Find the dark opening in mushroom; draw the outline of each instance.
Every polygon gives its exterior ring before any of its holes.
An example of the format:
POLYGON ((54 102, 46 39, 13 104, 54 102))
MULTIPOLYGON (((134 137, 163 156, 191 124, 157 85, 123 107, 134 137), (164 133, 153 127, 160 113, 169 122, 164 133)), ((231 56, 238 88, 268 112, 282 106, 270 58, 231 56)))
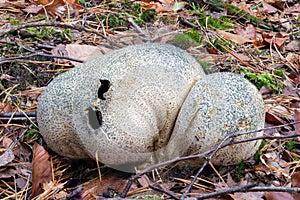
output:
POLYGON ((109 90, 110 86, 110 81, 102 79, 100 79, 101 84, 98 90, 98 98, 103 99, 101 100, 106 100, 104 97, 104 93, 105 93, 109 90))
POLYGON ((94 110, 90 107, 86 109, 87 114, 88 122, 91 128, 93 128, 95 130, 99 128, 102 124, 102 115, 100 111, 96 109, 96 111, 94 110))

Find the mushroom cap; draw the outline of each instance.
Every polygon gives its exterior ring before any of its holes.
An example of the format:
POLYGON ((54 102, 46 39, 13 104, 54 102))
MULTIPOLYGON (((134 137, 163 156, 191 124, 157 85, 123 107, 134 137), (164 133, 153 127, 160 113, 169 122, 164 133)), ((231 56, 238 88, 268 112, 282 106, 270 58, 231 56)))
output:
MULTIPOLYGON (((263 99, 254 85, 240 75, 232 73, 227 73, 216 73, 205 76, 194 85, 182 106, 175 125, 171 140, 173 142, 177 142, 169 147, 174 147, 182 145, 189 147, 186 154, 198 153, 202 153, 215 148, 227 134, 231 134, 239 132, 245 132, 264 128, 265 115, 265 111, 263 99)), ((260 144, 260 140, 253 141, 229 146, 219 150, 212 160, 215 165, 230 165, 237 164, 242 160, 248 159, 254 155, 260 144)), ((242 135, 234 139, 236 141, 257 136, 261 136, 264 132, 257 132, 255 133, 242 135)), ((168 149, 171 156, 183 154, 175 148, 168 149)))
POLYGON ((168 143, 177 115, 182 104, 194 83, 205 75, 197 60, 184 51, 174 46, 161 43, 154 43, 129 46, 89 61, 55 78, 47 87, 39 99, 37 112, 40 131, 50 148, 62 155, 74 158, 93 158, 97 156, 101 162, 115 168, 125 171, 134 171, 139 165, 143 168, 148 165, 165 160, 165 149, 168 143))

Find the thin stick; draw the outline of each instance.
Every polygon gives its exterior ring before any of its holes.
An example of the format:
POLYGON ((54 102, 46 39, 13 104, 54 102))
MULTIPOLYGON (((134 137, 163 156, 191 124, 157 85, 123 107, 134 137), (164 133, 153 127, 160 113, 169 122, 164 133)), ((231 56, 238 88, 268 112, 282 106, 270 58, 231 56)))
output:
MULTIPOLYGON (((179 157, 163 162, 153 165, 152 165, 136 174, 130 178, 125 188, 120 195, 120 196, 124 198, 128 192, 132 183, 135 180, 144 174, 157 168, 162 167, 166 165, 185 160, 192 159, 201 158, 208 154, 213 152, 215 150, 210 150, 199 154, 180 157, 179 157)), ((241 143, 255 140, 266 139, 284 139, 288 138, 299 137, 300 135, 300 134, 294 134, 296 135, 284 136, 265 136, 248 139, 237 141, 230 142, 221 146, 220 148, 223 148, 229 145, 241 143)), ((296 124, 300 123, 300 121, 295 121, 297 122, 293 122, 281 125, 269 127, 253 131, 244 132, 237 134, 233 134, 234 137, 238 135, 247 134, 268 130, 279 128, 296 124)))
POLYGON ((224 190, 217 191, 212 193, 206 194, 192 198, 190 199, 195 199, 199 200, 206 199, 223 195, 226 195, 235 192, 261 192, 265 191, 274 192, 281 192, 296 193, 300 193, 300 188, 296 187, 282 187, 264 186, 258 186, 254 187, 252 186, 256 184, 250 184, 248 185, 231 188, 224 190))
POLYGON ((163 193, 166 194, 172 198, 176 200, 179 200, 179 198, 178 198, 173 194, 170 192, 164 190, 160 188, 156 187, 152 185, 148 185, 150 186, 148 187, 152 189, 163 193))

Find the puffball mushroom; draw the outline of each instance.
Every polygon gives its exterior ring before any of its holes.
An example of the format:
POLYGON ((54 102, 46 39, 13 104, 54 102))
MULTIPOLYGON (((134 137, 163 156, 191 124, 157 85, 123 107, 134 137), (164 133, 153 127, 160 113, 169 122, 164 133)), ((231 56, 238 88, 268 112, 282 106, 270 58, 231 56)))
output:
MULTIPOLYGON (((250 131, 254 130, 258 130, 264 127, 265 117, 265 111, 263 99, 255 86, 240 75, 232 73, 224 73, 216 73, 208 75, 199 80, 191 90, 182 106, 175 125, 170 142, 178 142, 169 146, 174 147, 182 145, 189 144, 189 150, 184 154, 189 154, 202 153, 215 148, 227 134, 232 134, 250 131)), ((260 141, 255 141, 232 145, 218 151, 211 161, 217 165, 230 165, 237 164, 242 160, 246 160, 253 156, 260 145, 260 141)), ((256 132, 251 134, 245 134, 238 137, 234 138, 235 141, 261 136, 263 132, 256 132)), ((180 156, 183 152, 179 152, 175 149, 169 149, 171 156, 177 155, 180 156)))
MULTIPOLYGON (((253 130, 262 128, 264 123, 264 111, 262 99, 255 87, 245 79, 240 76, 229 73, 217 73, 206 76, 197 60, 184 51, 174 46, 161 43, 154 43, 129 46, 88 61, 77 67, 56 77, 46 88, 38 101, 37 116, 40 132, 50 148, 61 155, 77 159, 94 158, 98 157, 99 161, 118 170, 133 172, 138 169, 142 169, 152 164, 165 161, 182 155, 209 150, 217 144, 229 132, 253 130)), ((226 148, 218 153, 213 161, 218 164, 234 164, 253 155, 259 145, 257 141, 226 148)))
POLYGON ((184 51, 174 46, 161 43, 153 43, 130 46, 91 60, 75 68, 56 77, 46 88, 38 101, 37 118, 40 131, 49 147, 59 154, 72 158, 90 158, 95 159, 97 155, 99 160, 105 164, 123 171, 133 171, 138 167, 143 168, 148 165, 166 160, 165 150, 170 138, 178 112, 192 86, 205 75, 197 60, 184 51))

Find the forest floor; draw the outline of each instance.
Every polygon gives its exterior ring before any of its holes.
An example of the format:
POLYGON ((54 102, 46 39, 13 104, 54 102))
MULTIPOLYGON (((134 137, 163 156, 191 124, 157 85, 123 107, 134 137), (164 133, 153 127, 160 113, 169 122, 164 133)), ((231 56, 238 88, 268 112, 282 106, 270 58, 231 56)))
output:
POLYGON ((194 197, 198 199, 300 199, 300 174, 298 170, 300 163, 300 123, 300 86, 300 0, 281 1, 277 0, 235 1, 184 1, 166 0, 148 1, 52 0, 0 0, 0 166, 0 199, 69 199, 134 198, 158 199, 194 197), (265 126, 262 145, 253 158, 234 166, 185 166, 175 163, 137 175, 117 171, 93 161, 76 161, 61 157, 47 149, 39 131, 36 121, 37 100, 49 82, 59 74, 76 66, 90 57, 107 53, 126 46, 146 42, 164 42, 178 46, 197 58, 207 73, 222 72, 243 73, 259 90, 263 97, 266 108, 265 126))

